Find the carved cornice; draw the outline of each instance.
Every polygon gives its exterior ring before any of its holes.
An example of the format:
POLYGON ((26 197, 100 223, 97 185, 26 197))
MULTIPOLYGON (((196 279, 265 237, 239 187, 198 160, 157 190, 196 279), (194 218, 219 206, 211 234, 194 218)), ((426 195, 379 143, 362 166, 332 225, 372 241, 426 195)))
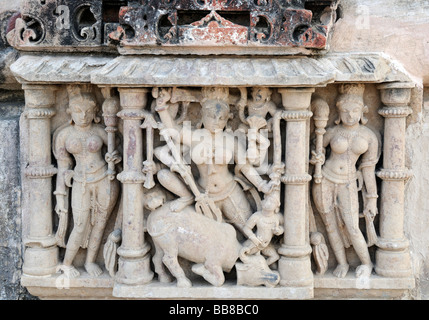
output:
POLYGON ((290 49, 292 53, 310 53, 328 48, 328 39, 337 16, 336 12, 339 0, 316 1, 312 0, 130 0, 111 1, 73 0, 46 0, 42 1, 26 0, 22 4, 20 15, 16 20, 14 29, 7 34, 9 43, 20 50, 31 51, 45 50, 70 52, 75 51, 114 50, 143 49, 143 53, 165 52, 181 53, 170 48, 185 48, 217 47, 223 53, 244 54, 227 48, 240 47, 245 50, 249 48, 255 53, 267 54, 267 49, 273 49, 274 54, 288 54, 286 49, 290 49))
POLYGON ((19 82, 24 83, 36 83, 40 84, 47 83, 56 83, 63 84, 75 82, 82 83, 87 83, 91 81, 91 75, 107 64, 113 58, 105 57, 77 56, 68 55, 66 56, 58 56, 54 55, 44 56, 38 56, 28 55, 19 59, 13 64, 11 66, 11 70, 19 82))
POLYGON ((312 87, 325 86, 330 83, 339 82, 362 82, 383 83, 395 81, 400 82, 410 82, 410 77, 406 74, 399 71, 399 67, 383 54, 352 54, 329 54, 318 57, 299 57, 291 59, 252 57, 201 57, 153 56, 135 57, 127 56, 113 57, 105 56, 101 57, 82 55, 49 55, 43 56, 23 55, 11 66, 11 70, 21 83, 49 84, 80 83, 93 83, 101 86, 105 85, 122 87, 185 86, 260 86, 283 87, 312 87))

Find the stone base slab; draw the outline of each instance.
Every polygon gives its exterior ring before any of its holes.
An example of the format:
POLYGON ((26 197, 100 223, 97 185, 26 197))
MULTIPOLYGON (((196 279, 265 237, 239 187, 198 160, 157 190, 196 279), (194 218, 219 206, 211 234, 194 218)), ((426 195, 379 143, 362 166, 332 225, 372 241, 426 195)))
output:
POLYGON ((113 295, 119 297, 136 299, 190 299, 195 300, 199 299, 206 300, 214 300, 219 299, 223 300, 230 299, 239 300, 243 299, 260 300, 274 300, 297 299, 309 299, 313 297, 313 288, 307 287, 298 288, 282 287, 269 288, 265 287, 254 287, 238 286, 233 282, 227 282, 221 287, 216 287, 208 285, 204 283, 194 283, 193 288, 177 288, 175 282, 168 284, 156 282, 146 285, 133 287, 124 285, 116 284, 113 289, 113 295))
POLYGON ((234 281, 228 281, 221 287, 214 287, 201 280, 200 282, 194 281, 192 288, 176 288, 176 282, 168 283, 160 283, 156 280, 149 284, 134 286, 115 283, 106 271, 99 278, 90 277, 82 268, 80 277, 76 279, 67 279, 61 274, 43 277, 23 275, 21 279, 21 285, 27 288, 31 294, 42 299, 153 299, 167 300, 171 299, 202 300, 231 299, 238 300, 242 299, 257 300, 318 299, 391 299, 408 297, 407 292, 415 287, 415 278, 390 278, 373 275, 366 281, 357 279, 351 271, 344 279, 336 278, 329 269, 325 275, 314 275, 314 288, 308 287, 295 288, 278 286, 274 288, 237 286, 234 281))

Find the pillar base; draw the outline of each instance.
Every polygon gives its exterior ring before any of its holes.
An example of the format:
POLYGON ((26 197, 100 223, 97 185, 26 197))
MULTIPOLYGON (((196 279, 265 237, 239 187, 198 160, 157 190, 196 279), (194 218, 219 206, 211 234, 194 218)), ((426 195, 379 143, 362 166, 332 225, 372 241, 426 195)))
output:
POLYGON ((375 270, 377 274, 385 277, 398 278, 403 278, 412 276, 413 272, 411 266, 411 262, 409 250, 407 249, 400 251, 385 250, 378 248, 376 252, 376 263, 375 270))
POLYGON ((311 268, 311 262, 310 258, 311 248, 310 246, 296 247, 288 247, 284 246, 279 249, 279 254, 281 254, 278 264, 278 270, 280 274, 280 285, 287 287, 314 287, 314 277, 311 268))
POLYGON ((56 273, 58 270, 58 261, 59 251, 57 245, 52 247, 45 248, 39 247, 29 247, 25 250, 24 257, 23 274, 31 276, 38 276, 40 277, 49 276, 56 273))
MULTIPOLYGON (((138 257, 125 256, 121 256, 118 260, 118 271, 115 277, 115 282, 122 284, 129 285, 142 285, 151 282, 155 274, 151 271, 150 266, 151 259, 149 254, 147 254, 147 250, 144 250, 145 254, 138 257)), ((122 252, 123 255, 126 252, 122 252)))

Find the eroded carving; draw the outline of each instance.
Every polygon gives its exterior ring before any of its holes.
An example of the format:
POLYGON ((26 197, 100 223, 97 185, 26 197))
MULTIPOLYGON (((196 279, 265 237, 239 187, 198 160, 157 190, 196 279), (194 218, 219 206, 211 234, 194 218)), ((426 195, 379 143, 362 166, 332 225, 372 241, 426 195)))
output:
MULTIPOLYGON (((190 215, 201 213, 208 219, 215 221, 209 223, 205 230, 195 231, 188 230, 192 224, 188 223, 179 224, 179 228, 183 229, 185 233, 194 234, 206 233, 205 239, 215 232, 216 228, 229 228, 222 225, 232 224, 240 233, 247 234, 243 229, 252 214, 252 208, 241 186, 236 180, 247 180, 240 183, 245 185, 249 183, 264 193, 269 193, 274 189, 275 184, 263 180, 251 164, 247 162, 245 145, 235 143, 234 136, 225 129, 230 118, 229 90, 225 88, 203 88, 202 93, 182 92, 184 96, 190 97, 194 96, 193 101, 200 97, 202 120, 200 129, 182 128, 177 128, 169 110, 169 102, 172 98, 172 90, 162 89, 156 100, 156 110, 160 116, 163 127, 160 133, 168 143, 156 149, 155 154, 161 162, 169 168, 158 171, 157 177, 161 185, 179 198, 163 206, 168 206, 170 212, 175 212, 182 215, 184 210, 190 215), (190 166, 185 163, 175 142, 183 144, 192 161, 198 170, 198 178, 194 177, 190 166), (229 163, 235 163, 236 168, 235 175, 228 170, 229 163), (195 140, 197 136, 203 138, 201 142, 195 140), (180 179, 174 172, 180 175, 180 179)), ((179 252, 180 255, 202 265, 193 267, 194 272, 201 275, 212 284, 221 285, 224 281, 221 265, 212 265, 214 257, 205 256, 198 259, 186 252, 179 252)), ((172 273, 178 280, 180 285, 189 285, 175 260, 171 260, 171 250, 177 253, 178 238, 158 245, 162 248, 165 257, 164 261, 172 273)), ((226 271, 230 269, 239 256, 241 245, 237 242, 234 246, 233 253, 228 253, 231 266, 226 271)), ((221 240, 216 237, 205 248, 216 247, 215 242, 221 240)), ((231 237, 236 239, 235 230, 230 228, 231 237)), ((252 254, 257 253, 252 249, 243 251, 252 254)), ((244 100, 243 96, 237 99, 238 103, 244 100)), ((249 260, 244 258, 244 263, 249 260)))
MULTIPOLYGON (((69 112, 71 116, 71 121, 58 129, 54 134, 53 145, 54 154, 58 164, 58 171, 55 194, 56 198, 56 211, 60 218, 59 225, 57 232, 58 246, 66 248, 65 255, 61 269, 67 277, 78 277, 80 273, 72 264, 80 246, 87 249, 85 264, 86 271, 92 276, 99 276, 103 271, 95 262, 101 243, 103 233, 108 219, 116 203, 119 193, 119 183, 114 177, 114 167, 121 159, 111 135, 105 131, 104 127, 98 124, 101 120, 99 116, 97 102, 90 89, 77 86, 69 86, 69 112), (73 228, 67 242, 65 240, 69 213, 73 214, 73 228), (102 150, 104 145, 108 147, 108 152, 104 154, 102 150), (71 196, 71 208, 69 208, 69 196, 71 196)), ((107 118, 111 110, 107 105, 105 110, 107 118)), ((110 128, 115 123, 108 123, 110 128)), ((116 105, 113 101, 113 110, 116 105)))
MULTIPOLYGON (((59 219, 55 240, 42 240, 57 249, 65 257, 59 268, 68 278, 97 281, 104 267, 120 290, 127 286, 165 288, 181 292, 197 290, 202 285, 228 288, 232 283, 241 286, 256 286, 280 289, 313 286, 312 279, 333 279, 323 275, 329 270, 341 281, 357 263, 349 257, 352 249, 360 260, 355 275, 367 286, 380 277, 372 277, 374 250, 379 250, 386 263, 391 245, 407 246, 406 241, 396 242, 377 236, 388 230, 384 219, 374 220, 379 210, 375 170, 381 151, 381 124, 374 130, 374 117, 384 116, 391 121, 402 121, 409 112, 406 104, 388 100, 385 107, 371 110, 368 125, 365 120, 364 84, 350 83, 330 87, 328 91, 311 88, 237 87, 220 86, 186 87, 118 88, 119 98, 114 87, 100 86, 96 102, 93 87, 84 85, 68 86, 70 122, 64 123, 65 109, 54 107, 55 96, 51 96, 49 105, 29 103, 25 119, 41 126, 54 119, 56 127, 52 146, 58 169, 36 162, 25 171, 30 181, 49 179, 57 173, 54 203, 59 219), (124 146, 124 170, 120 165, 120 146, 124 146), (366 230, 359 225, 360 218, 365 219, 366 230), (312 150, 310 133, 317 139, 312 150), (328 95, 340 92, 335 100, 328 95), (87 272, 80 278, 82 265, 87 272)), ((410 175, 406 169, 390 165, 378 171, 377 176, 383 180, 380 196, 385 205, 390 205, 389 196, 393 185, 402 183, 410 175)), ((25 242, 28 248, 39 246, 35 238, 25 242)), ((138 68, 136 60, 129 68, 131 74, 138 68)), ((389 141, 398 141, 392 134, 389 141)))
POLYGON ((378 196, 375 175, 375 167, 380 157, 380 143, 375 133, 365 125, 367 121, 363 114, 368 110, 363 101, 363 95, 365 87, 363 84, 347 84, 340 87, 341 94, 337 101, 339 116, 335 123, 336 125, 325 130, 328 111, 323 103, 316 104, 317 112, 316 124, 318 137, 316 149, 313 153, 312 163, 316 165, 315 178, 313 186, 313 199, 326 227, 330 244, 334 252, 337 262, 337 266, 333 274, 338 277, 346 277, 349 266, 344 249, 352 245, 362 264, 356 270, 356 277, 370 277, 373 267, 367 247, 376 244, 377 238, 373 224, 373 219, 378 212, 377 203, 378 196), (366 221, 368 244, 359 228, 359 203, 358 194, 361 190, 364 202, 363 215, 366 221), (330 146, 330 154, 325 162, 326 148, 330 146), (358 170, 355 166, 360 159, 360 164, 358 170))

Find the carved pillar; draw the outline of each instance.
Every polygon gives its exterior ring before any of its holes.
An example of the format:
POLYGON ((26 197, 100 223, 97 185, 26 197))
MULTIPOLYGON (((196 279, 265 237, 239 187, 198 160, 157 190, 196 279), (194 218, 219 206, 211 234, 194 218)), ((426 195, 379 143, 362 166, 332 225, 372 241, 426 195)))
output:
POLYGON ((124 167, 122 172, 118 175, 118 180, 122 181, 123 189, 123 210, 122 243, 118 250, 119 257, 118 270, 116 281, 123 284, 134 285, 144 284, 152 280, 153 274, 150 269, 150 258, 149 254, 150 246, 144 239, 143 213, 143 184, 145 180, 145 176, 142 172, 143 160, 143 144, 141 122, 144 116, 143 112, 147 102, 147 96, 148 90, 143 88, 119 88, 122 109, 117 116, 123 119, 123 133, 124 137, 123 160, 124 167))
POLYGON ((278 90, 281 94, 284 108, 283 117, 287 122, 286 127, 285 164, 285 174, 281 181, 285 183, 284 218, 284 242, 282 246, 279 250, 281 257, 279 261, 279 270, 281 278, 280 284, 284 286, 293 287, 313 287, 313 274, 311 270, 311 263, 310 258, 311 248, 309 244, 308 230, 307 186, 312 177, 307 173, 308 149, 309 142, 307 130, 308 121, 312 114, 309 110, 312 94, 315 88, 288 88, 278 90))
POLYGON ((376 174, 382 179, 380 214, 380 237, 376 254, 376 272, 382 276, 395 277, 404 277, 412 275, 409 248, 409 242, 404 235, 404 188, 405 182, 410 176, 410 172, 405 166, 405 148, 406 126, 406 118, 412 111, 408 106, 410 101, 412 84, 408 83, 390 83, 383 84, 378 87, 381 91, 381 99, 385 107, 379 110, 379 114, 385 117, 384 134, 383 163, 384 168, 376 174))
POLYGON ((52 177, 57 171, 51 163, 51 122, 50 118, 55 114, 54 103, 55 105, 55 91, 58 89, 54 86, 32 85, 24 85, 26 105, 24 114, 28 121, 29 132, 27 141, 28 145, 28 165, 25 170, 25 174, 28 179, 30 218, 30 224, 29 233, 24 240, 26 248, 24 258, 23 273, 28 275, 37 276, 45 276, 55 273, 58 262, 58 249, 53 231, 52 188, 52 177))

